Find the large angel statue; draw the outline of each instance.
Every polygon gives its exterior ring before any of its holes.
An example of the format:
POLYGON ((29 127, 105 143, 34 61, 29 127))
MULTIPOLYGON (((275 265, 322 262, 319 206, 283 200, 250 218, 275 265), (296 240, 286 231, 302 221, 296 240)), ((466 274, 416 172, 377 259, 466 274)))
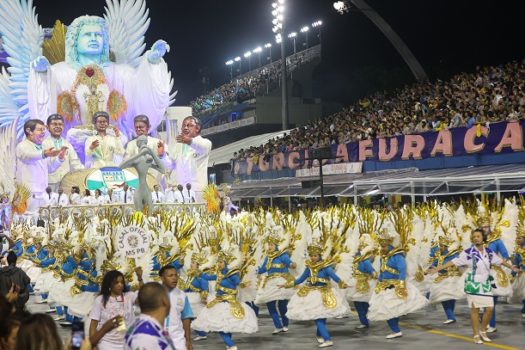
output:
MULTIPOLYGON (((157 40, 145 54, 144 35, 149 25, 148 11, 143 0, 106 0, 106 11, 104 18, 86 15, 75 19, 65 30, 61 24, 55 25, 52 38, 44 43, 44 33, 38 22, 31 0, 1 0, 0 5, 0 28, 9 65, 7 72, 3 71, 4 79, 0 83, 8 81, 8 86, 0 86, 0 125, 9 124, 18 116, 20 126, 30 117, 45 120, 50 114, 58 112, 66 118, 66 131, 72 127, 89 125, 93 113, 99 110, 105 111, 111 116, 112 122, 126 136, 130 136, 133 128, 133 117, 138 114, 147 114, 154 129, 158 126, 174 95, 170 95, 173 83, 163 57, 170 48, 164 40, 157 40)), ((75 133, 68 132, 68 137, 77 138, 75 133)))

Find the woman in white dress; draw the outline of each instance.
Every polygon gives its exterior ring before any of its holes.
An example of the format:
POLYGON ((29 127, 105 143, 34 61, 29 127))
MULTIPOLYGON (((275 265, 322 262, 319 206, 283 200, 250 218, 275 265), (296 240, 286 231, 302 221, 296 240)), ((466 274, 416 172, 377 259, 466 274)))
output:
POLYGON ((492 279, 490 272, 492 265, 498 266, 503 265, 516 272, 520 270, 516 267, 511 265, 504 261, 490 249, 484 247, 485 241, 485 237, 482 229, 477 229, 471 232, 471 238, 472 246, 460 253, 460 256, 442 265, 439 265, 431 269, 429 273, 436 273, 441 270, 446 269, 452 266, 466 266, 468 270, 465 281, 465 291, 467 294, 467 301, 471 311, 471 320, 474 342, 480 344, 491 341, 486 332, 493 311, 494 303, 492 289, 492 279), (480 316, 479 311, 480 307, 484 309, 481 325, 479 323, 480 316))
MULTIPOLYGON (((106 273, 102 282, 100 295, 95 300, 89 316, 90 321, 89 332, 92 345, 97 347, 98 350, 123 350, 125 333, 129 325, 133 324, 135 320, 134 311, 134 306, 137 296, 137 292, 125 291, 125 279, 123 274, 119 271, 114 270, 106 273), (113 328, 106 327, 109 320, 113 328)), ((142 285, 142 270, 138 267, 135 271, 140 285, 142 285)))

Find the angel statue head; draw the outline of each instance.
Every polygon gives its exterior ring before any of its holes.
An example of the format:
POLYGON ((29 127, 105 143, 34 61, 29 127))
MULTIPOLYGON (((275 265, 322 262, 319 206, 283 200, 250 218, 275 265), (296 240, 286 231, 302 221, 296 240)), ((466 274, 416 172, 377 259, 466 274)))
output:
POLYGON ((108 28, 105 20, 102 17, 85 15, 77 18, 69 25, 66 33, 65 56, 66 63, 78 69, 88 64, 96 64, 102 66, 110 62, 109 53, 109 45, 108 28))

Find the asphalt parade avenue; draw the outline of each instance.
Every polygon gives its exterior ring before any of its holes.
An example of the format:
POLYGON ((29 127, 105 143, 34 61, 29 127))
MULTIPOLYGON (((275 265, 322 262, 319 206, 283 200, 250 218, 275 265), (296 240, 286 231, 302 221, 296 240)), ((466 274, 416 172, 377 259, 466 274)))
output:
MULTIPOLYGON (((404 337, 393 340, 386 340, 385 335, 389 334, 390 330, 385 322, 372 323, 369 329, 359 330, 355 329, 359 323, 356 315, 352 315, 348 318, 328 320, 327 325, 334 342, 332 349, 389 349, 394 350, 449 349, 481 349, 488 348, 508 350, 525 349, 525 321, 520 312, 521 306, 516 304, 511 305, 498 303, 497 308, 497 325, 498 331, 488 335, 493 339, 493 343, 485 343, 479 346, 473 343, 468 311, 465 301, 459 301, 456 310, 457 324, 443 325, 444 313, 440 305, 430 306, 419 312, 401 318, 401 326, 404 337)), ((274 328, 270 318, 266 310, 262 308, 259 320, 259 332, 255 334, 234 334, 234 339, 239 349, 275 350, 316 349, 315 328, 313 320, 303 322, 291 321, 288 333, 277 335, 270 334, 274 328)), ((224 349, 225 345, 217 334, 210 334, 207 340, 193 342, 194 349, 203 350, 224 349)), ((28 307, 31 312, 43 312, 48 309, 47 304, 34 304, 36 298, 32 296, 28 303, 28 307)), ((71 329, 58 326, 61 336, 65 339, 70 336, 71 329)))

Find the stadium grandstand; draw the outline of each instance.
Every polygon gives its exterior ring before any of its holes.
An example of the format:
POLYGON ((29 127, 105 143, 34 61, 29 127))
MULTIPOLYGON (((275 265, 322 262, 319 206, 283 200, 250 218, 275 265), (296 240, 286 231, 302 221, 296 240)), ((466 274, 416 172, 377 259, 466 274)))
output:
MULTIPOLYGON (((525 61, 512 61, 498 66, 476 67, 474 72, 457 74, 450 79, 419 82, 401 89, 380 92, 361 98, 357 103, 343 108, 338 112, 293 129, 250 137, 213 150, 210 159, 216 169, 223 169, 224 178, 234 181, 232 198, 318 197, 322 194, 318 180, 318 162, 303 160, 316 149, 329 147, 334 157, 349 152, 344 161, 360 162, 358 174, 329 175, 324 178, 326 188, 323 194, 328 196, 359 197, 367 194, 380 195, 406 195, 415 200, 418 195, 424 198, 443 195, 478 193, 489 190, 499 192, 523 192, 525 178, 523 153, 510 151, 523 149, 522 135, 518 135, 515 147, 510 143, 495 154, 469 154, 469 150, 457 151, 465 142, 463 137, 468 130, 473 130, 480 142, 492 143, 491 148, 503 146, 501 138, 513 136, 508 125, 517 125, 520 132, 525 114, 525 61), (450 146, 450 150, 426 159, 402 159, 403 136, 418 135, 428 143, 422 147, 431 148, 439 135, 446 135, 446 142, 462 141, 450 146), (396 140, 399 155, 392 155, 389 162, 377 158, 379 143, 389 139, 392 152, 392 140, 396 140), (360 152, 363 144, 375 155, 362 158, 360 152), (351 149, 357 152, 352 160, 351 149), (290 162, 290 155, 298 155, 290 162)), ((332 163, 341 162, 334 159, 332 163)))
MULTIPOLYGON (((197 97, 190 103, 195 115, 201 118, 203 126, 202 134, 211 140, 216 148, 239 140, 248 136, 254 136, 258 134, 277 131, 281 128, 280 110, 281 78, 281 62, 278 60, 235 77, 229 82, 214 89, 205 95, 197 97)), ((314 71, 321 59, 321 43, 287 56, 288 78, 291 84, 289 88, 289 100, 290 122, 292 126, 299 126, 321 115, 325 107, 320 98, 313 95, 312 82, 312 76, 314 71)))

